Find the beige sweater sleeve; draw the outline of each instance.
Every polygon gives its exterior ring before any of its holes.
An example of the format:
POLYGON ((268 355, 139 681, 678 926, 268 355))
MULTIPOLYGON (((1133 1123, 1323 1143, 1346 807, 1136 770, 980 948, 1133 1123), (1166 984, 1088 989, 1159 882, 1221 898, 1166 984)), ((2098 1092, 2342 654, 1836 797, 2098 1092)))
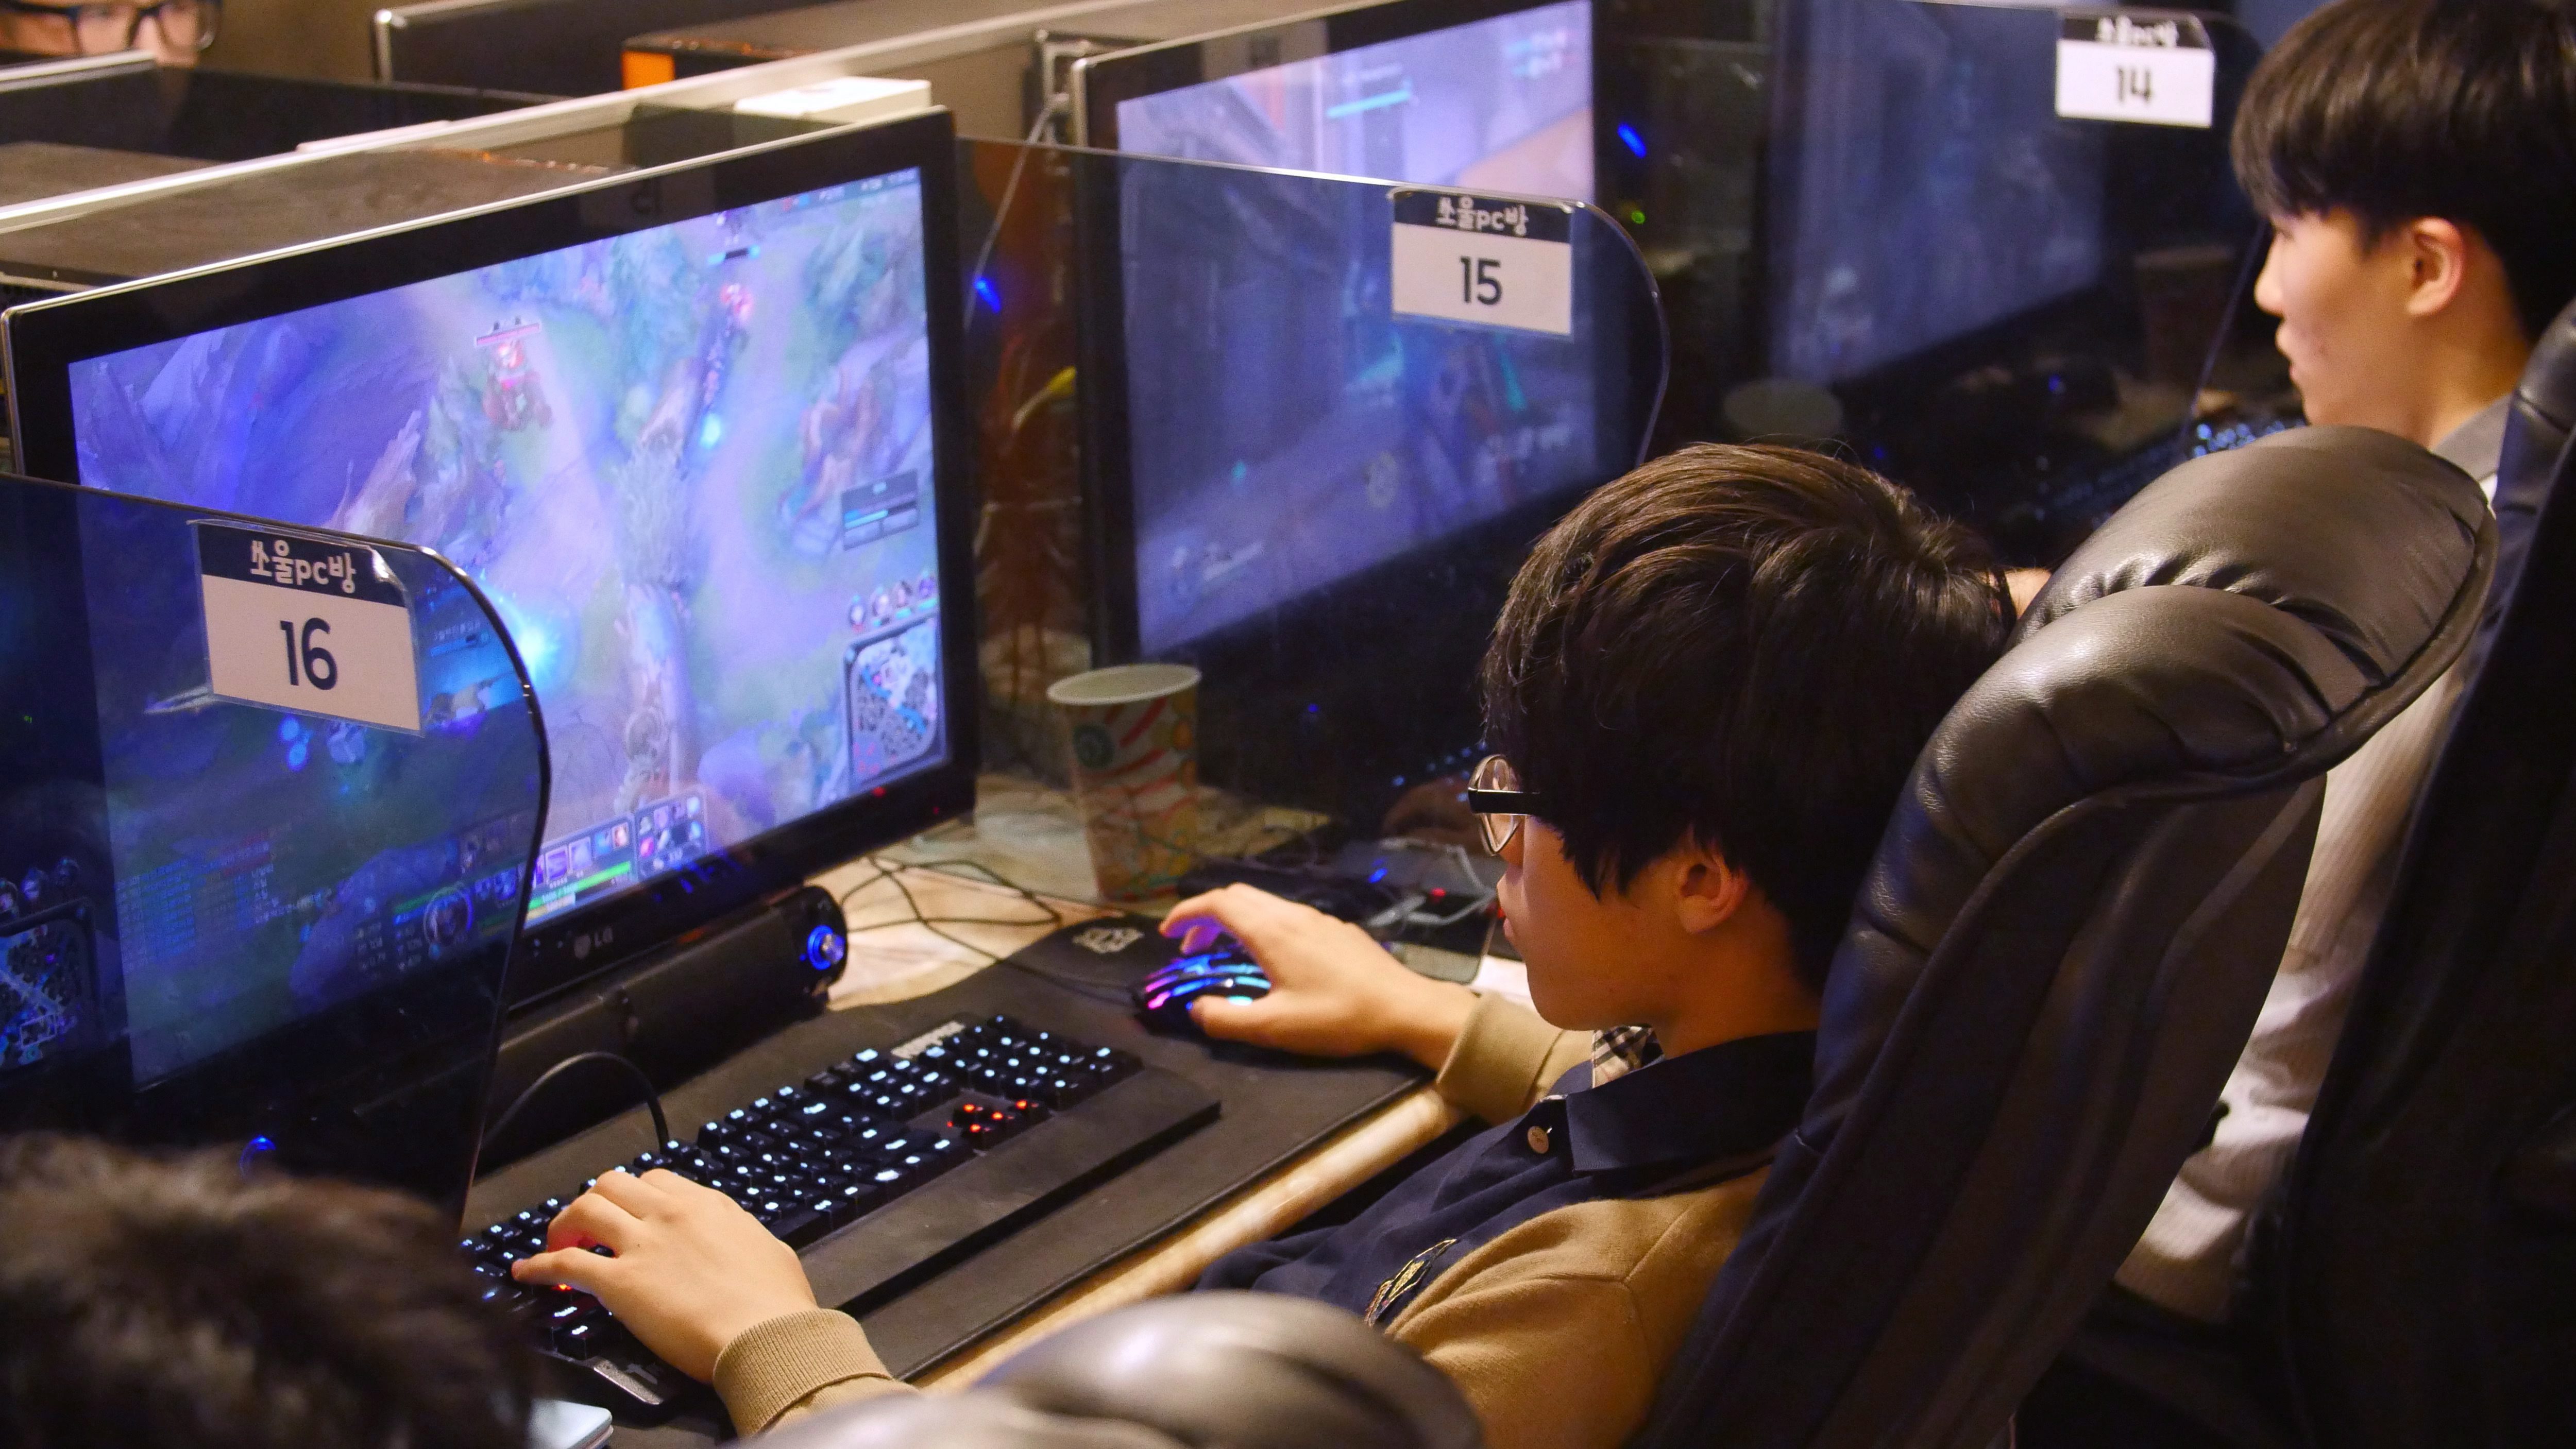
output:
POLYGON ((1458 1040, 1435 1082, 1436 1090, 1451 1104, 1489 1123, 1503 1123, 1517 1117, 1541 1098, 1560 1075, 1588 1057, 1591 1042, 1588 1034, 1559 1030, 1519 1003, 1493 995, 1480 995, 1458 1040))
POLYGON ((1489 1449, 1620 1449, 1643 1425, 1665 1370, 1681 1345, 1711 1282, 1740 1237, 1764 1174, 1758 1172, 1711 1188, 1644 1201, 1608 1200, 1575 1205, 1543 1215, 1490 1241, 1440 1275, 1390 1325, 1390 1336, 1413 1347, 1460 1386, 1479 1416, 1489 1449))
POLYGON ((717 1358, 713 1383, 740 1435, 758 1435, 827 1409, 882 1394, 919 1392, 892 1376, 873 1349, 857 1321, 844 1312, 816 1309, 781 1315, 740 1334, 717 1358))

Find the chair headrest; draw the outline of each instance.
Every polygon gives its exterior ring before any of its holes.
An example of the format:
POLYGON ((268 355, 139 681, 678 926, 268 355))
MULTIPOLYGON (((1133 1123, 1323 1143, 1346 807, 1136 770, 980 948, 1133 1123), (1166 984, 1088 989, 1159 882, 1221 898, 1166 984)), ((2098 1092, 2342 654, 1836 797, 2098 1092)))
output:
POLYGON ((2518 582, 2541 513, 2566 462, 2571 433, 2576 433, 2576 302, 2571 302, 2539 339, 2512 398, 2496 476, 2495 507, 2500 533, 2498 566, 2488 612, 2490 630, 2518 582))
POLYGON ((1883 841, 1832 974, 1819 1059, 1820 1106, 1834 1082, 1856 1087, 1906 986, 1887 975, 1902 960, 1907 981, 2004 854, 2067 806, 2122 788, 2220 792, 2319 773, 2345 756, 2425 685, 2408 667, 2459 644, 2475 614, 2460 596, 2485 582, 2478 551, 2492 548, 2492 526, 2477 486, 2456 468, 2404 439, 2362 428, 2311 428, 2192 461, 2153 483, 2072 555, 2033 602, 2004 657, 1968 691, 1927 744, 1883 841))
POLYGON ((1482 1430, 1463 1392, 1443 1373, 1347 1311, 1317 1302, 1266 1293, 1206 1292, 1134 1304, 1051 1333, 990 1371, 965 1395, 884 1396, 829 1414, 762 1442, 782 1449, 895 1449, 932 1444, 968 1449, 1166 1449, 1221 1445, 1231 1449, 1482 1449, 1482 1430))
POLYGON ((2537 341, 2513 398, 2505 456, 2499 468, 2500 486, 2510 475, 2554 469, 2571 433, 2576 431, 2576 302, 2569 303, 2537 341), (2517 431, 2522 441, 2518 449, 2514 440, 2517 431))

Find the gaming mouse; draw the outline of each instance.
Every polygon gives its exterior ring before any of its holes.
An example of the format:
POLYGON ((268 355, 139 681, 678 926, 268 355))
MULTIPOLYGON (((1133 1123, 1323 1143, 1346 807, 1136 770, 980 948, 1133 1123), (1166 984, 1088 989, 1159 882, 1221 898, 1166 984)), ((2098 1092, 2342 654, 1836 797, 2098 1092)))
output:
POLYGON ((1245 1002, 1267 995, 1273 986, 1259 966, 1239 950, 1221 949, 1182 957, 1146 975, 1130 990, 1134 1003, 1149 1025, 1170 1030, 1196 1030, 1188 1012, 1191 1001, 1210 994, 1245 1002))

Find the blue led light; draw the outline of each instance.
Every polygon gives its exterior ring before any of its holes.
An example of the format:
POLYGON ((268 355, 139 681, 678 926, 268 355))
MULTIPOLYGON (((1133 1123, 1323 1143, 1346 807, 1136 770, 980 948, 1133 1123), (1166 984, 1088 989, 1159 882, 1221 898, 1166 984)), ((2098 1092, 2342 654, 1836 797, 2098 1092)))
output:
POLYGON ((1617 126, 1616 133, 1621 142, 1630 150, 1633 155, 1641 159, 1645 157, 1647 152, 1646 145, 1640 133, 1630 124, 1623 122, 1617 126))
POLYGON ((805 944, 804 961, 817 972, 826 972, 842 964, 846 954, 846 943, 841 933, 830 925, 816 925, 810 933, 805 944))
POLYGON ((1001 304, 998 294, 989 277, 980 275, 973 281, 973 290, 978 298, 992 311, 998 314, 1001 309, 1001 304))
POLYGON ((262 1160, 275 1152, 277 1144, 267 1134, 255 1134, 246 1144, 239 1158, 238 1170, 247 1177, 262 1160))

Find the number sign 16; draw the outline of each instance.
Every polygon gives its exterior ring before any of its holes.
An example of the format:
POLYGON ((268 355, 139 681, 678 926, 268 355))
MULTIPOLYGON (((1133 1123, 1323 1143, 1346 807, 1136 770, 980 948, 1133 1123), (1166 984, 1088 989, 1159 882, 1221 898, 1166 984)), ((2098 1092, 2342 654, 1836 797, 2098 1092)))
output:
POLYGON ((356 544, 202 523, 196 527, 211 691, 224 699, 415 732, 419 729, 418 680, 407 597, 372 549, 356 544))

